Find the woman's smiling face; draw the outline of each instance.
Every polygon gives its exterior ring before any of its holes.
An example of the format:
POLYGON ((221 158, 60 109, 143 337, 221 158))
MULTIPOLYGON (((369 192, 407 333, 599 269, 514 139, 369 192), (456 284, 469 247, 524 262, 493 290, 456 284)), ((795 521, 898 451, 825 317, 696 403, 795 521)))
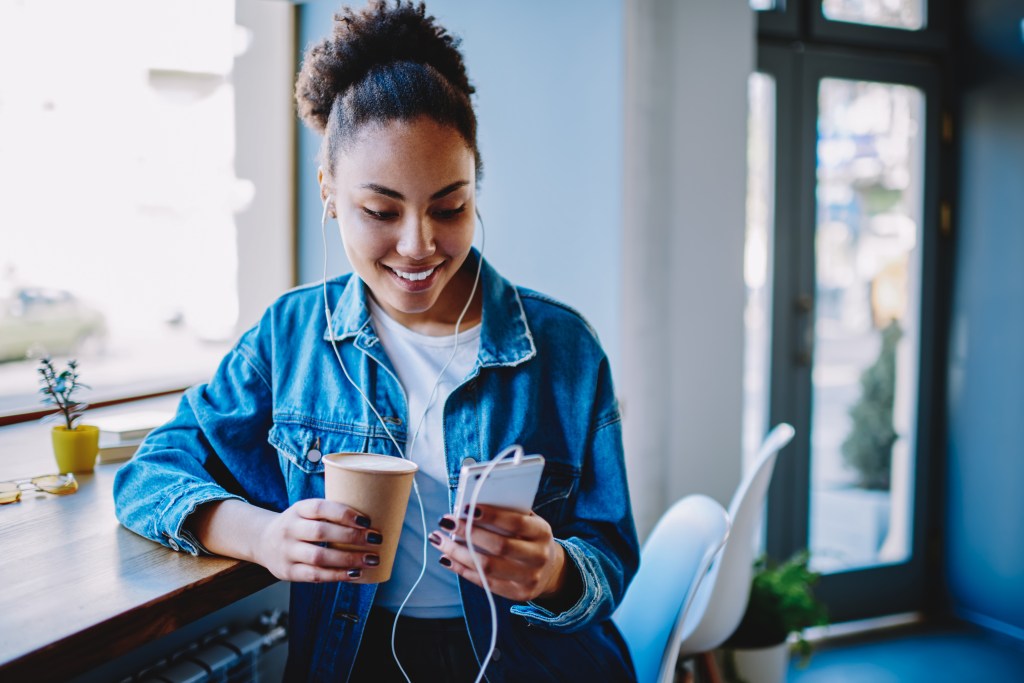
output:
MULTIPOLYGON (((473 151, 457 131, 423 116, 414 120, 365 125, 335 159, 333 180, 321 177, 322 195, 331 195, 349 262, 387 313, 405 326, 429 334, 449 334, 471 292, 474 272, 461 272, 472 245, 475 221, 475 161, 473 151)), ((471 312, 466 322, 479 318, 471 312)))

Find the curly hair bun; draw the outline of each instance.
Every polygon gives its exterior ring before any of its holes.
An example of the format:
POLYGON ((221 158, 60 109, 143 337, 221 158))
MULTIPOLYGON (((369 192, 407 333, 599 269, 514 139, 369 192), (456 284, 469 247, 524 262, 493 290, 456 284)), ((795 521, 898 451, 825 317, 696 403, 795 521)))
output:
POLYGON ((393 5, 383 0, 375 0, 359 12, 346 7, 336 15, 332 36, 308 48, 296 85, 296 99, 300 116, 306 124, 321 134, 325 132, 334 101, 350 87, 361 80, 376 66, 399 62, 411 62, 429 65, 438 71, 456 89, 468 96, 475 92, 468 79, 462 56, 458 49, 460 41, 436 23, 434 17, 427 15, 424 4, 398 0, 393 5))

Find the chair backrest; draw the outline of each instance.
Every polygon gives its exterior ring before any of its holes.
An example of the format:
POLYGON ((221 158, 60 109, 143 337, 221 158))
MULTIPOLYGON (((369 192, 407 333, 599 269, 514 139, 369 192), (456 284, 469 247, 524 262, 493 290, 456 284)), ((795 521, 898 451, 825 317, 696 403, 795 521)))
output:
POLYGON ((754 466, 746 475, 734 494, 729 509, 731 527, 728 541, 699 586, 682 629, 679 655, 684 656, 709 651, 721 645, 736 629, 746 610, 752 577, 752 568, 757 548, 755 543, 761 526, 765 499, 774 469, 777 454, 793 437, 795 432, 791 425, 780 423, 766 436, 759 450, 754 466))
POLYGON ((678 501, 662 516, 644 544, 638 571, 613 617, 629 648, 639 683, 668 683, 672 680, 687 609, 698 586, 730 533, 727 512, 718 502, 705 495, 689 495, 678 501))

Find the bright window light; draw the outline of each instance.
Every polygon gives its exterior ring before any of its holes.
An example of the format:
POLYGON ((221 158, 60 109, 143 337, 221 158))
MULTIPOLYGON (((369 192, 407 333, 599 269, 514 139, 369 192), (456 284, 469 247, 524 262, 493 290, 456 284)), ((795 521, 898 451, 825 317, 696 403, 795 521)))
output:
POLYGON ((209 374, 235 334, 238 310, 236 213, 252 198, 251 185, 234 177, 235 101, 231 70, 242 33, 235 27, 235 0, 139 1, 11 0, 0 7, 0 413, 36 405, 35 355, 78 356, 83 379, 102 394, 172 382, 183 385, 209 374))

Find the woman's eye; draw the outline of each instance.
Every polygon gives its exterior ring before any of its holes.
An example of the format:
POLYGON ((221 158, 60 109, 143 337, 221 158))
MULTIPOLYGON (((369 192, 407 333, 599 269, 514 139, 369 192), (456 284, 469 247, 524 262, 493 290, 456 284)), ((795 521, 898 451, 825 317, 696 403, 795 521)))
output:
POLYGON ((452 219, 465 211, 465 205, 463 205, 453 209, 439 209, 434 212, 435 216, 440 219, 452 219))
POLYGON ((386 221, 384 220, 389 220, 397 216, 397 213, 391 212, 387 212, 375 211, 366 207, 362 207, 365 214, 377 220, 386 221))

